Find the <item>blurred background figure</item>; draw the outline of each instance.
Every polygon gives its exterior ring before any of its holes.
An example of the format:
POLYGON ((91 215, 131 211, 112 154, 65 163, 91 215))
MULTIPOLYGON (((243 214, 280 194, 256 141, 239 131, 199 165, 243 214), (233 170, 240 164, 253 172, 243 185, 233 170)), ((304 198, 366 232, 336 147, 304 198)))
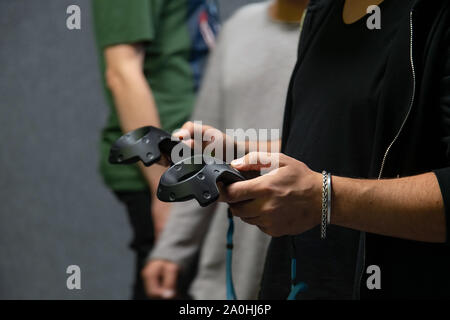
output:
MULTIPOLYGON (((236 128, 281 129, 284 104, 289 81, 296 59, 298 41, 300 33, 300 23, 308 3, 306 0, 275 0, 246 6, 238 11, 224 26, 210 60, 192 119, 210 125, 221 130, 236 128)), ((191 286, 190 293, 196 299, 226 299, 226 259, 227 205, 223 203, 211 205, 201 209, 196 201, 185 203, 173 204, 169 221, 158 242, 143 273, 148 293, 153 296, 161 298, 177 297, 177 280, 183 278, 183 274, 195 260, 196 253, 201 251, 197 275, 191 286)), ((238 299, 257 299, 267 249, 270 237, 264 234, 256 227, 235 219, 235 233, 233 255, 233 278, 238 299)))
MULTIPOLYGON (((125 299, 130 297, 135 266, 132 253, 127 246, 132 235, 124 206, 105 185, 98 171, 99 153, 99 134, 107 122, 110 108, 104 96, 94 34, 92 0, 15 0, 0 2, 0 134, 2 141, 0 162, 0 299, 125 299), (66 24, 68 6, 79 5, 81 16, 81 29, 69 30, 66 24), (70 275, 66 272, 71 265, 79 266, 81 271, 81 289, 69 289, 65 283, 70 275)), ((241 5, 258 0, 218 0, 223 21, 241 5)), ((135 1, 122 0, 128 4, 135 1)))
POLYGON ((148 125, 160 127, 169 132, 176 130, 190 117, 196 90, 200 81, 204 61, 209 51, 214 45, 218 24, 217 8, 211 0, 136 0, 132 1, 114 0, 93 0, 96 37, 100 53, 101 70, 103 74, 107 100, 110 106, 110 113, 106 126, 102 132, 100 151, 101 155, 100 170, 105 182, 127 208, 129 221, 133 231, 133 239, 130 246, 136 255, 136 270, 133 299, 146 299, 143 283, 140 274, 146 258, 163 228, 168 216, 170 204, 159 201, 156 196, 156 192, 160 177, 165 170, 163 166, 122 166, 112 165, 108 162, 110 146, 124 133, 148 125))

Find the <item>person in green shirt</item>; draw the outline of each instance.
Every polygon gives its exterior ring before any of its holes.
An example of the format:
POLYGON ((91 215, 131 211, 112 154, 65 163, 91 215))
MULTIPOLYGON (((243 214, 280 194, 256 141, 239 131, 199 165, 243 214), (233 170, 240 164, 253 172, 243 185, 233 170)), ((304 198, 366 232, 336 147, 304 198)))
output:
POLYGON ((146 296, 140 274, 146 258, 153 245, 154 241, 162 231, 169 211, 169 204, 159 201, 156 197, 155 191, 164 168, 159 166, 146 167, 111 165, 108 161, 110 147, 122 134, 140 127, 150 125, 160 127, 167 131, 172 132, 183 124, 190 116, 205 60, 210 48, 214 45, 214 37, 218 28, 217 9, 213 1, 201 0, 135 0, 131 1, 117 0, 93 0, 94 25, 106 98, 110 108, 109 117, 101 135, 100 152, 100 170, 105 182, 126 206, 133 231, 133 239, 131 247, 136 253, 136 274, 133 299, 144 299, 146 296))

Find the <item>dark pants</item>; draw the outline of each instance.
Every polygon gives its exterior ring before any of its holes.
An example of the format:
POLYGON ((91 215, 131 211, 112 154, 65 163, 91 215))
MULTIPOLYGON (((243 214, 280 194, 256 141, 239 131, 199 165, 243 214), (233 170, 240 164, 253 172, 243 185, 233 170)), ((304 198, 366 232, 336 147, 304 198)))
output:
MULTIPOLYGON (((133 294, 132 298, 135 300, 143 300, 148 298, 145 292, 144 283, 141 276, 141 272, 146 263, 149 254, 153 247, 155 241, 154 236, 154 227, 151 212, 151 201, 150 190, 136 192, 116 192, 116 195, 123 204, 127 207, 128 217, 132 228, 133 238, 130 247, 136 254, 135 277, 133 288, 133 294)), ((196 274, 198 261, 196 256, 192 265, 186 268, 183 273, 179 278, 177 282, 178 299, 192 299, 187 293, 189 286, 196 274)))
POLYGON ((140 300, 149 299, 145 293, 144 284, 141 276, 141 272, 146 263, 146 259, 154 244, 154 228, 151 213, 151 207, 150 192, 148 191, 134 192, 116 192, 116 194, 119 199, 127 208, 129 221, 132 227, 133 237, 130 247, 136 254, 135 273, 135 278, 133 288, 133 294, 132 298, 135 300, 140 300))

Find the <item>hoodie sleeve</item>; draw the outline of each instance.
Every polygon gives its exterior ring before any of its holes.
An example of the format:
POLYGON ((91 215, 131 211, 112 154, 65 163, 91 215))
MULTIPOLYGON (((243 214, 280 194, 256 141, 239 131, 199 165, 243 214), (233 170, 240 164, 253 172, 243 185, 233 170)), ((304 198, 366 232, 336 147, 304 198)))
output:
POLYGON ((447 58, 444 64, 443 73, 440 85, 440 103, 441 123, 443 134, 442 141, 446 147, 447 168, 438 169, 434 171, 438 181, 442 195, 446 216, 447 244, 450 244, 450 29, 448 29, 445 39, 447 55, 446 53, 447 58))

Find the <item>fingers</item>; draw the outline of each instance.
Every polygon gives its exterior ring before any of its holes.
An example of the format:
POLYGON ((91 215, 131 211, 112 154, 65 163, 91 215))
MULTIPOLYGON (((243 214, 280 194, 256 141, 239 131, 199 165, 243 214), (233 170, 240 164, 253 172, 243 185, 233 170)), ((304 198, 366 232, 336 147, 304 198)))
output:
POLYGON ((180 130, 176 131, 176 134, 178 134, 178 131, 181 131, 185 133, 188 137, 187 136, 183 136, 183 138, 189 138, 193 136, 194 134, 194 123, 190 121, 188 121, 182 126, 180 130))
POLYGON ((159 282, 162 265, 156 261, 148 263, 146 267, 143 269, 142 274, 144 280, 146 292, 148 296, 153 297, 160 297, 162 290, 162 286, 159 282))
POLYGON ((216 137, 222 137, 221 131, 210 126, 200 124, 202 123, 188 121, 182 126, 183 127, 172 134, 178 139, 183 141, 189 148, 194 149, 196 145, 201 148, 200 152, 205 146, 214 141, 216 137))
POLYGON ((225 202, 231 203, 235 203, 258 198, 266 196, 270 192, 270 188, 268 185, 270 180, 268 176, 261 176, 256 178, 244 181, 237 182, 230 185, 225 188, 220 189, 222 193, 221 200, 225 202))
POLYGON ((248 200, 248 201, 241 202, 233 204, 230 204, 230 208, 231 212, 234 216, 239 217, 242 219, 249 219, 251 220, 256 218, 260 216, 260 212, 258 211, 259 209, 256 203, 255 202, 257 201, 252 201, 248 200))
POLYGON ((202 125, 201 122, 195 122, 187 121, 179 130, 175 131, 174 136, 175 136, 180 139, 188 140, 198 136, 199 137, 203 137, 203 135, 206 131, 211 130, 217 130, 210 126, 206 125, 202 125))
POLYGON ((181 141, 186 144, 189 148, 193 148, 194 146, 194 138, 193 140, 194 135, 194 131, 195 125, 193 122, 189 121, 184 124, 181 128, 175 131, 174 130, 173 136, 181 141))
POLYGON ((147 294, 151 297, 161 298, 166 299, 173 299, 176 295, 176 287, 179 269, 177 265, 171 262, 165 261, 161 261, 155 260, 147 264, 142 273, 142 277, 143 276, 147 294))
POLYGON ((264 210, 267 205, 266 198, 259 198, 255 200, 249 200, 242 202, 230 204, 230 209, 232 214, 237 217, 249 219, 253 219, 264 215, 264 210))
POLYGON ((162 296, 165 299, 171 299, 175 297, 176 293, 176 287, 178 275, 178 267, 174 264, 170 263, 165 266, 164 271, 164 275, 162 281, 162 285, 163 289, 162 296))
POLYGON ((177 130, 173 132, 172 136, 175 138, 180 140, 185 143, 189 141, 191 141, 191 137, 193 137, 193 132, 191 132, 189 128, 186 128, 182 127, 182 128, 177 130))
POLYGON ((286 165, 285 158, 282 154, 278 153, 255 152, 251 152, 243 157, 235 160, 230 163, 236 169, 242 171, 256 171, 260 170, 264 168, 277 168, 286 165))

